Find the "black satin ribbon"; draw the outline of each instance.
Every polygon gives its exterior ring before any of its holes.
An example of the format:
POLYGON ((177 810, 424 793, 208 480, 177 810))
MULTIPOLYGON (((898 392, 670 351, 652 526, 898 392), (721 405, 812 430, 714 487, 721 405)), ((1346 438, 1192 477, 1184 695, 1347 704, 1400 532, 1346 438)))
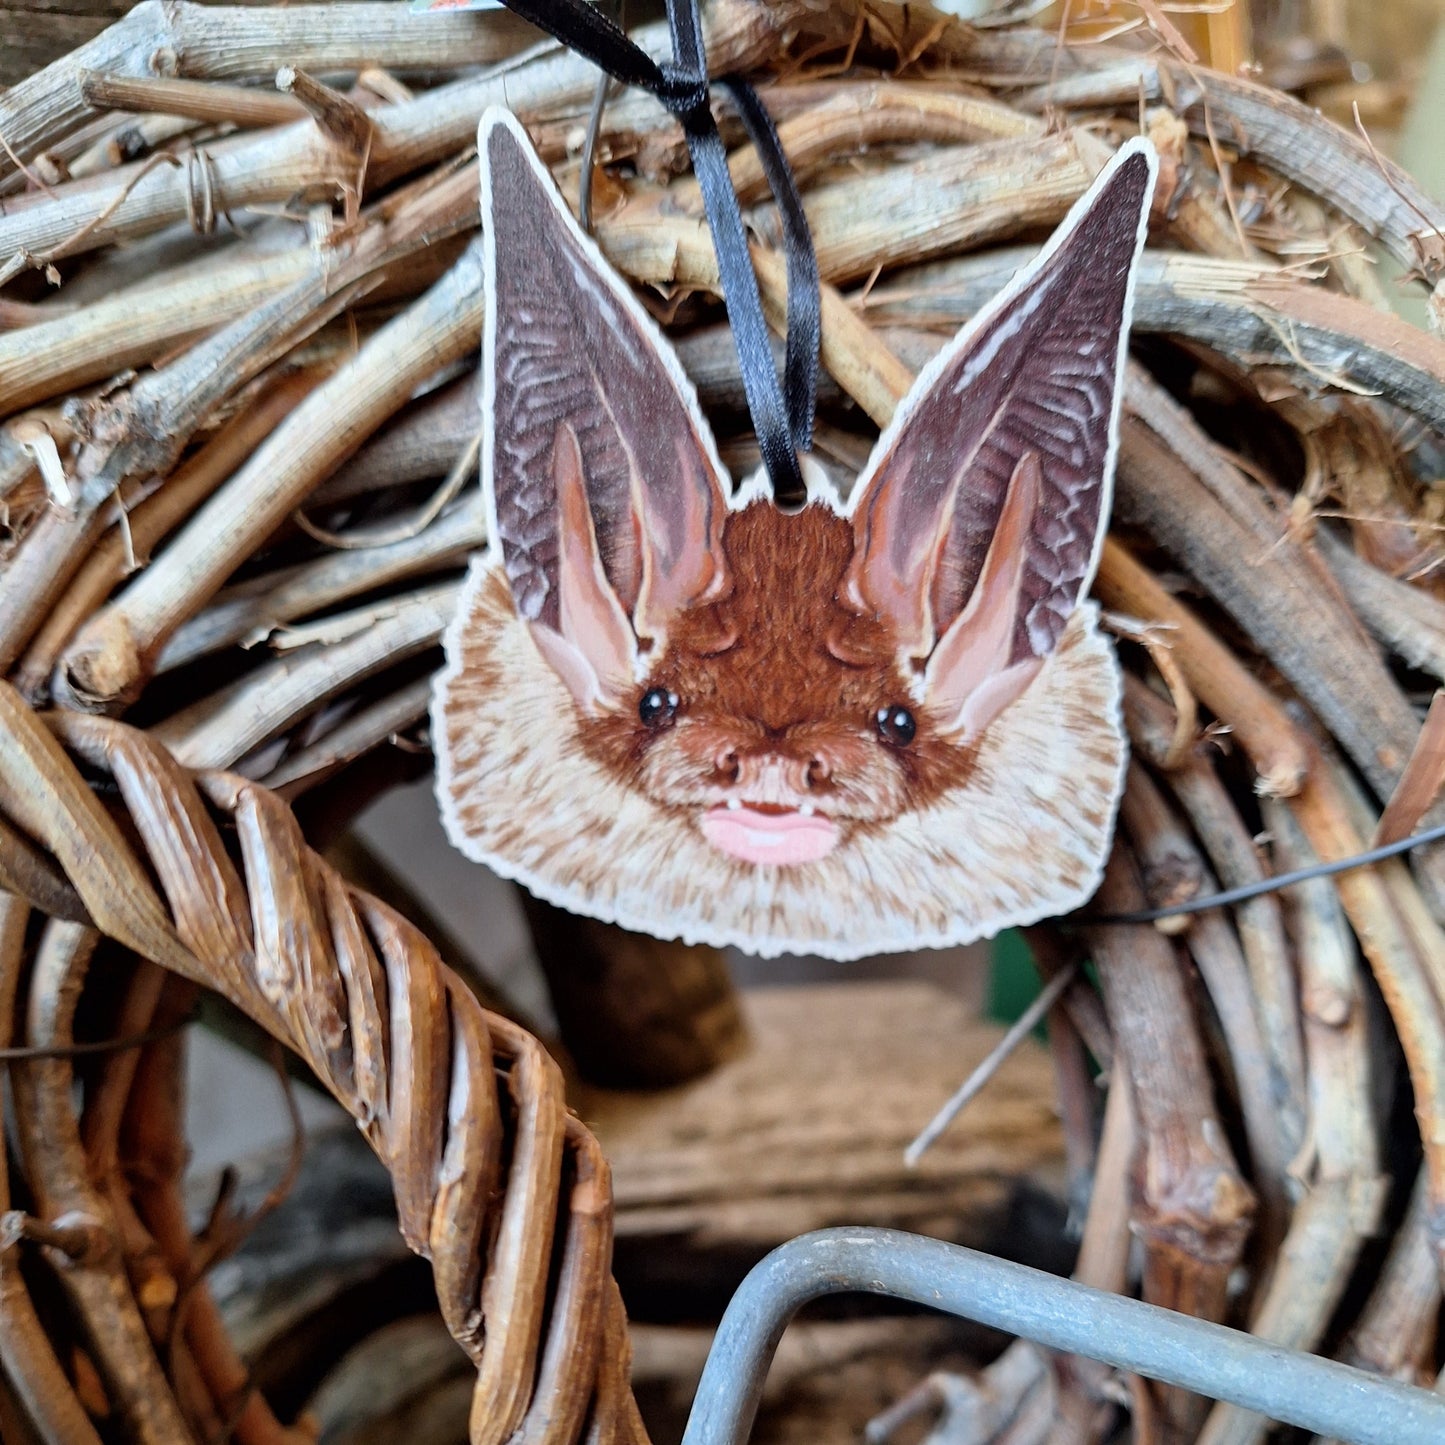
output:
POLYGON ((788 162, 773 122, 752 85, 742 80, 728 76, 721 81, 731 95, 757 152, 782 222, 787 278, 788 302, 784 377, 787 411, 796 447, 804 452, 811 448, 815 413, 817 376, 821 339, 820 277, 808 221, 788 162))
POLYGON ((675 59, 659 65, 605 14, 584 0, 503 0, 507 7, 588 59, 619 81, 648 90, 682 123, 717 254, 722 290, 738 353, 745 394, 775 500, 788 506, 803 502, 806 494, 797 454, 811 448, 821 327, 821 310, 817 262, 801 200, 773 124, 751 84, 736 76, 723 79, 756 148, 781 217, 788 279, 785 383, 779 383, 741 212, 728 170, 726 153, 711 110, 708 70, 697 0, 666 0, 675 59))

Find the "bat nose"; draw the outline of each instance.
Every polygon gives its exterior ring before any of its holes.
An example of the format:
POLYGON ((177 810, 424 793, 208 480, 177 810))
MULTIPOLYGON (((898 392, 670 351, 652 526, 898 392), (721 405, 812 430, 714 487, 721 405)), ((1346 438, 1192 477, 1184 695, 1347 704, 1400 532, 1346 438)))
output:
POLYGON ((831 783, 832 769, 826 759, 811 752, 797 755, 766 749, 746 753, 728 752, 730 768, 718 770, 745 794, 757 794, 759 801, 784 801, 784 796, 825 790, 831 783), (775 800, 770 796, 775 792, 781 795, 775 800))

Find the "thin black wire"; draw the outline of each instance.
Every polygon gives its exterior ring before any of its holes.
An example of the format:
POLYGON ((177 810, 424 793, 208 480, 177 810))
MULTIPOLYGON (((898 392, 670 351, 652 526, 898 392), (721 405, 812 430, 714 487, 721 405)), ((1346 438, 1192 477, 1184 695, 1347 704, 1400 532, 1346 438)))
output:
POLYGON ((596 149, 600 135, 602 121, 612 80, 604 73, 599 78, 591 109, 583 148, 579 184, 579 221, 585 232, 592 233, 592 199, 596 149))
MULTIPOLYGON (((592 232, 592 202, 596 152, 600 137, 602 124, 612 78, 605 70, 599 76, 589 117, 582 153, 579 186, 579 222, 589 236, 592 232)), ((611 18, 625 31, 625 10, 623 0, 616 0, 611 7, 611 18)))
POLYGON ((1445 840, 1445 824, 1340 860, 1321 863, 1224 891, 1194 898, 1170 906, 1120 913, 1092 914, 1080 917, 1078 921, 1090 924, 1122 924, 1149 923, 1176 916, 1187 915, 1242 902, 1301 883, 1333 875, 1386 860, 1430 843, 1445 840))
POLYGON ((170 1024, 115 1039, 92 1041, 50 1046, 12 1046, 0 1048, 0 1062, 18 1062, 49 1059, 64 1059, 81 1056, 123 1052, 165 1039, 179 1032, 196 1020, 196 1013, 192 1012, 170 1024))
POLYGON ((732 329, 751 417, 775 499, 781 504, 798 504, 807 497, 797 453, 811 445, 820 327, 821 303, 812 240, 793 178, 771 122, 752 89, 743 80, 728 81, 759 152, 780 213, 788 271, 786 394, 776 372, 740 207, 728 171, 726 153, 710 108, 707 63, 697 0, 666 0, 675 60, 660 66, 602 11, 583 0, 503 0, 509 8, 592 61, 616 79, 651 91, 682 125, 717 252, 721 288, 732 329))

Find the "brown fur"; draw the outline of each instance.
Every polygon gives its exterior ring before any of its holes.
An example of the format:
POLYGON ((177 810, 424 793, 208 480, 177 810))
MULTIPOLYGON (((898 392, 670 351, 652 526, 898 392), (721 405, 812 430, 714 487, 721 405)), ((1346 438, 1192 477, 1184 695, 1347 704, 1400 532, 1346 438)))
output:
POLYGON ((682 613, 670 624, 664 648, 631 693, 582 737, 588 752, 626 784, 642 788, 660 805, 692 810, 728 800, 794 807, 805 801, 841 823, 877 824, 930 802, 968 778, 974 752, 945 737, 914 697, 918 679, 905 676, 884 628, 848 610, 840 600, 842 581, 853 555, 853 525, 819 502, 788 516, 760 498, 729 516, 722 543, 730 589, 719 602, 682 613), (919 732, 907 747, 893 747, 878 738, 877 711, 901 703, 914 711, 919 732), (681 699, 676 724, 655 732, 642 724, 637 706, 651 688, 669 689, 681 699))

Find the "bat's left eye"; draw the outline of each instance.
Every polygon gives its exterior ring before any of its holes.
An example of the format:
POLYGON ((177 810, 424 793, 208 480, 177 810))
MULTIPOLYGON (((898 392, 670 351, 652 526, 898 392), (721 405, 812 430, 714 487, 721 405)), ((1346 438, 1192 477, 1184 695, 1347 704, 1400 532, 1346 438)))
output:
POLYGON ((638 711, 640 719, 645 726, 655 731, 673 723, 679 704, 678 694, 662 688, 651 688, 640 699, 638 711))
POLYGON ((877 729, 881 741, 896 747, 908 746, 916 735, 916 721, 910 710, 900 705, 892 705, 878 709, 876 716, 877 729))

